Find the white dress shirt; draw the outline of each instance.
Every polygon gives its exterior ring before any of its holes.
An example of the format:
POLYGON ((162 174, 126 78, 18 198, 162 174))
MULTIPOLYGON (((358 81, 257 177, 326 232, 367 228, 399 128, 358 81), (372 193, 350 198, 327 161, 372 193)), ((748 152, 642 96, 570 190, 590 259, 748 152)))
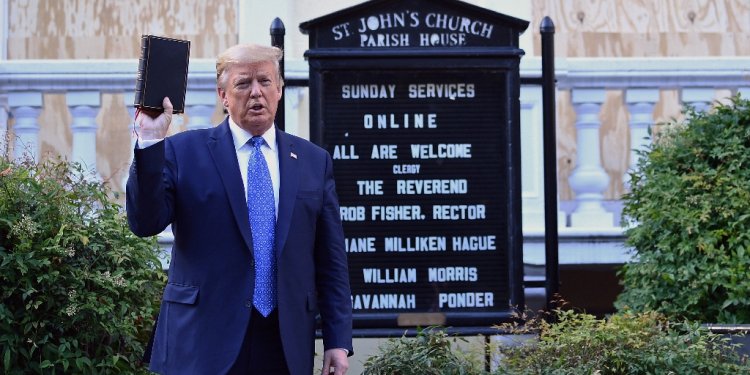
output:
MULTIPOLYGON (((275 123, 262 136, 266 142, 261 148, 261 150, 267 163, 272 182, 274 193, 276 219, 278 217, 280 178, 278 150, 276 142, 275 123)), ((245 193, 245 199, 247 204, 247 171, 250 154, 252 147, 248 142, 252 136, 249 132, 239 127, 230 117, 228 122, 232 136, 245 193)), ((142 140, 139 135, 137 146, 140 149, 146 148, 164 139, 142 140)))
MULTIPOLYGON (((276 217, 278 217, 280 178, 278 155, 278 149, 276 141, 275 125, 272 125, 262 136, 267 143, 260 147, 267 164, 273 185, 276 217)), ((244 187, 244 191, 247 192, 247 177, 248 173, 247 169, 251 151, 253 146, 247 143, 253 135, 241 128, 229 117, 229 125, 232 135, 239 167, 244 187)), ((244 198, 247 200, 247 193, 244 198)))

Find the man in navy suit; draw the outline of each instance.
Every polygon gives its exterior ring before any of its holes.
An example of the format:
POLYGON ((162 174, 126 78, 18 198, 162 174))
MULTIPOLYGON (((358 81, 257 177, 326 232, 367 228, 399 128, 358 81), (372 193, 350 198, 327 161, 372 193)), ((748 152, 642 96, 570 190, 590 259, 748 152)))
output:
POLYGON ((155 236, 171 224, 174 238, 169 274, 154 337, 149 369, 162 374, 312 374, 316 317, 320 315, 324 347, 323 374, 344 375, 348 368, 348 356, 353 355, 350 289, 346 255, 330 155, 318 146, 277 129, 274 120, 283 85, 279 70, 280 50, 274 47, 238 44, 219 55, 217 62, 217 92, 229 116, 215 128, 189 131, 166 137, 172 114, 171 102, 165 97, 163 114, 138 116, 138 142, 127 185, 127 216, 132 231, 139 236, 155 236), (258 221, 260 216, 269 217, 270 226, 258 221), (268 252, 260 247, 267 242, 268 252))

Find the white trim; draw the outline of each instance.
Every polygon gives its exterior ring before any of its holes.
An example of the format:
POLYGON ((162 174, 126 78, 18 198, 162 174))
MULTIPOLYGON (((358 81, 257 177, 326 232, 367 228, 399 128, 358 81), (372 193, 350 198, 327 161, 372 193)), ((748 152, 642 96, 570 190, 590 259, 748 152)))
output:
MULTIPOLYGON (((261 3, 257 1, 245 0, 238 0, 238 39, 239 43, 254 43, 264 45, 271 45, 270 27, 273 21, 276 17, 280 18, 284 23, 288 33, 291 24, 289 13, 290 6, 288 1, 271 1, 261 3)), ((285 50, 291 50, 291 45, 288 44, 289 39, 287 34, 285 50)))
MULTIPOLYGON (((532 1, 502 0, 470 0, 469 3, 486 8, 499 13, 523 20, 531 20, 533 15, 532 8, 534 4, 532 1)), ((527 56, 532 56, 539 55, 539 53, 535 53, 533 41, 534 32, 539 30, 540 25, 529 22, 529 27, 519 36, 519 47, 524 50, 527 56)))
POLYGON ((690 58, 578 58, 556 59, 556 73, 559 87, 564 89, 585 87, 614 89, 635 87, 646 88, 654 87, 663 88, 696 87, 733 87, 742 86, 741 82, 750 82, 750 60, 746 57, 712 57, 700 58, 692 57, 690 58))
MULTIPOLYGON (((622 264, 632 260, 632 252, 624 245, 625 237, 622 228, 559 228, 558 249, 558 260, 560 265, 587 264, 622 264)), ((545 265, 545 240, 543 231, 532 231, 524 229, 524 264, 535 265, 545 265)))
POLYGON ((253 22, 251 21, 252 17, 252 8, 250 0, 238 0, 237 9, 237 18, 236 20, 238 36, 238 43, 247 43, 251 42, 252 28, 253 22))
MULTIPOLYGON (((559 88, 565 89, 600 88, 606 89, 625 88, 710 87, 714 88, 729 87, 750 87, 750 57, 724 57, 720 58, 675 58, 653 59, 631 58, 619 59, 599 58, 595 59, 583 58, 556 59, 556 72, 559 88)), ((56 82, 67 82, 68 85, 55 89, 78 89, 82 86, 97 85, 106 91, 128 88, 132 88, 138 63, 137 59, 43 60, 0 60, 0 91, 18 91, 20 87, 42 89, 56 82), (128 80, 121 88, 120 80, 128 80), (44 80, 54 81, 45 85, 44 80), (114 82, 115 87, 106 86, 114 82)), ((208 83, 207 88, 215 88, 215 59, 191 59, 189 69, 189 85, 204 81, 208 83)), ((522 77, 538 77, 541 72, 540 58, 524 56, 521 60, 520 71, 522 77)), ((287 78, 308 78, 309 66, 303 61, 287 61, 286 74, 287 78)), ((263 35, 267 40, 271 36, 263 35)))
POLYGON ((0 9, 0 16, 2 17, 0 20, 0 60, 8 60, 8 44, 10 27, 9 26, 9 4, 8 0, 0 0, 2 1, 1 5, 2 9, 0 9))
MULTIPOLYGON (((111 60, 97 59, 89 60, 10 60, 0 61, 0 92, 33 91, 63 91, 97 90, 105 92, 132 91, 134 89, 138 63, 136 59, 115 59, 111 60)), ((216 82, 215 73, 215 61, 211 59, 191 59, 189 69, 188 90, 215 89, 216 82)))

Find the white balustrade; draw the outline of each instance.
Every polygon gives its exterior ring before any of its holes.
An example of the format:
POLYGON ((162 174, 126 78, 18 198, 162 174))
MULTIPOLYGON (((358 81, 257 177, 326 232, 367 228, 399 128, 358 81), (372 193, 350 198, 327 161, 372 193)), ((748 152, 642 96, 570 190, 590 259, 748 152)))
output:
POLYGON ((41 112, 41 108, 43 104, 43 99, 42 92, 37 91, 35 92, 17 92, 9 96, 8 100, 8 104, 15 120, 13 129, 14 155, 16 159, 22 159, 28 156, 37 162, 39 159, 39 133, 40 127, 38 121, 38 117, 41 112))
MULTIPOLYGON (((129 115, 130 144, 129 153, 129 157, 128 159, 131 164, 134 157, 134 150, 137 140, 135 129, 135 115, 136 109, 134 106, 134 92, 130 91, 123 94, 123 101, 129 115)), ((122 179, 121 184, 122 191, 126 191, 126 187, 128 176, 128 174, 125 174, 122 179)))
POLYGON ((136 109, 134 106, 134 92, 124 92, 123 95, 123 101, 126 109, 129 115, 129 125, 131 144, 131 160, 132 158, 132 152, 135 146, 137 139, 135 125, 135 115, 136 109))
MULTIPOLYGON (((601 156, 599 112, 605 99, 605 89, 623 90, 629 117, 631 140, 630 169, 637 163, 636 149, 642 149, 647 143, 646 136, 648 127, 653 123, 653 114, 660 90, 680 90, 682 101, 703 110, 713 103, 718 89, 735 91, 750 99, 750 58, 671 58, 667 59, 565 58, 556 60, 558 89, 571 91, 574 108, 577 115, 577 166, 569 181, 575 196, 575 202, 561 202, 567 210, 575 206, 570 219, 572 227, 560 232, 564 236, 566 231, 580 235, 591 233, 609 235, 621 229, 614 227, 613 201, 605 201, 603 193, 609 185, 609 179, 602 166, 601 156)), ((39 159, 39 119, 44 93, 66 93, 69 109, 73 117, 73 158, 93 168, 96 160, 95 117, 101 106, 99 92, 121 93, 132 122, 134 81, 138 61, 132 60, 0 60, 0 138, 7 133, 11 138, 9 145, 0 144, 0 153, 7 153, 12 147, 14 157, 21 158, 25 153, 39 159)), ((542 227, 541 185, 542 167, 539 145, 541 141, 541 116, 537 111, 536 94, 528 96, 539 87, 523 87, 521 101, 524 230, 531 229, 530 233, 542 227)), ((186 114, 188 129, 211 127, 216 100, 215 61, 211 59, 192 59, 186 101, 186 114)), ((308 91, 305 87, 287 86, 284 95, 286 106, 286 132, 304 137, 308 136, 303 104, 308 91)), ((303 61, 286 61, 287 80, 298 81, 308 78, 307 64, 303 61)), ((525 57, 521 62, 521 77, 538 77, 541 71, 539 58, 525 57)), ((176 127, 183 116, 175 116, 176 127)), ((565 226, 565 220, 559 220, 560 226, 565 226)))
MULTIPOLYGON (((544 153, 543 142, 542 92, 541 86, 523 86, 521 90, 520 106, 521 132, 521 137, 523 145, 523 155, 521 159, 521 177, 523 206, 522 213, 525 233, 543 231, 545 222, 544 217, 545 212, 543 160, 544 153)), ((565 220, 560 221, 564 226, 565 220)))
MULTIPOLYGON (((644 150, 649 141, 648 136, 648 129, 653 123, 653 113, 655 105, 659 99, 659 90, 656 88, 631 88, 626 91, 625 96, 625 101, 630 113, 629 125, 630 129, 630 151, 629 169, 632 171, 637 164, 639 158, 638 151, 644 150)), ((625 174, 623 181, 627 190, 629 188, 630 176, 629 171, 625 174)))
POLYGON ((577 117, 576 123, 577 137, 577 165, 570 178, 570 185, 575 193, 578 204, 575 211, 571 214, 571 227, 612 227, 614 223, 614 217, 612 213, 606 211, 603 206, 604 191, 609 183, 609 177, 601 165, 599 134, 600 122, 599 117, 601 106, 605 98, 605 89, 590 88, 588 89, 577 89, 572 91, 572 101, 577 117))
POLYGON ((0 94, 0 158, 5 157, 7 154, 9 141, 8 137, 8 133, 9 119, 7 105, 7 96, 0 94))
POLYGON ((101 97, 99 91, 74 91, 66 93, 66 99, 72 118, 71 128, 73 141, 72 160, 81 164, 84 169, 96 176, 96 163, 97 159, 96 148, 96 117, 99 111, 101 104, 101 97))
POLYGON ((711 108, 715 95, 715 88, 711 87, 684 87, 681 91, 681 99, 683 103, 692 106, 698 112, 702 112, 711 108))
POLYGON ((300 134, 299 119, 299 107, 306 91, 304 87, 285 87, 284 98, 285 96, 285 107, 287 110, 285 114, 285 132, 299 136, 303 136, 300 134))

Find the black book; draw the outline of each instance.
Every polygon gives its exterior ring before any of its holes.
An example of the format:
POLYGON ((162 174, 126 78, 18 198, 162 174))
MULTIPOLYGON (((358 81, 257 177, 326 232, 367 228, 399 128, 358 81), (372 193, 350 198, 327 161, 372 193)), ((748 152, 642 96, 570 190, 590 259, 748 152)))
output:
POLYGON ((184 109, 187 84, 189 54, 190 50, 190 41, 162 37, 144 34, 141 38, 141 54, 136 82, 134 106, 143 111, 163 113, 162 101, 164 97, 169 97, 174 109, 173 113, 183 113, 184 109))

